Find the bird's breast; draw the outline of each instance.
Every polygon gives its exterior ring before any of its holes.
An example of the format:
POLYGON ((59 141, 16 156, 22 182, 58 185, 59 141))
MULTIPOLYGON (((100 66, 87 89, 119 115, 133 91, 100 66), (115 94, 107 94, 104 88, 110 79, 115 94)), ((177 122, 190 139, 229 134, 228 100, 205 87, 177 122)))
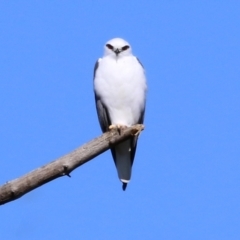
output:
POLYGON ((100 62, 98 70, 96 73, 95 82, 95 89, 98 94, 101 98, 104 103, 108 108, 110 116, 113 122, 121 121, 120 123, 128 125, 134 124, 138 119, 145 102, 145 78, 144 73, 142 68, 137 61, 133 58, 125 58, 125 60, 114 60, 104 59, 100 62))

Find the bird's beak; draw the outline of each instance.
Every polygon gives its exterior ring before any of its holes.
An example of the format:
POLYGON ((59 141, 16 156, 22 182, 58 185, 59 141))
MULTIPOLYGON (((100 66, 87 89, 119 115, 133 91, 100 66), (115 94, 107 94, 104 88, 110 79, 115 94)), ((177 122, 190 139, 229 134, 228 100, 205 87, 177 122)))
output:
POLYGON ((117 56, 121 51, 120 51, 117 47, 114 51, 117 56))

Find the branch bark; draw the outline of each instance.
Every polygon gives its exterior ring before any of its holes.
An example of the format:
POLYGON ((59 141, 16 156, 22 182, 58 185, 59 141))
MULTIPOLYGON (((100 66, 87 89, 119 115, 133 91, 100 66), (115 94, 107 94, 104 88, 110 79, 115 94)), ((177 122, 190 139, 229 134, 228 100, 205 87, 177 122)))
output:
POLYGON ((100 154, 104 152, 113 146, 129 138, 134 134, 138 134, 140 132, 144 129, 144 125, 135 125, 128 128, 121 130, 121 134, 116 130, 112 130, 101 135, 100 137, 96 138, 80 147, 68 154, 60 158, 30 172, 23 176, 8 182, 1 186, 0 187, 0 206, 8 202, 12 201, 37 188, 48 182, 60 177, 65 176, 69 176, 72 171, 83 164, 89 161, 100 154))

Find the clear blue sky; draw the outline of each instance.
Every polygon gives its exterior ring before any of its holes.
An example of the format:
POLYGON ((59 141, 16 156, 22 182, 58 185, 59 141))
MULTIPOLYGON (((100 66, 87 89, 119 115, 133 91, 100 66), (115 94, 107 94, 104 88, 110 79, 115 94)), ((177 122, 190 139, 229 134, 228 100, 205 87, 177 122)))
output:
POLYGON ((96 59, 102 56, 104 42, 115 37, 122 37, 131 43, 134 53, 145 66, 148 82, 147 108, 145 122, 146 129, 141 135, 136 155, 132 179, 126 191, 122 191, 110 152, 105 153, 74 171, 71 179, 66 177, 55 180, 29 193, 21 198, 0 207, 0 238, 5 240, 100 239, 104 240, 137 239, 161 239, 168 240, 217 239, 236 240, 240 239, 240 47, 240 1, 139 1, 135 0, 127 2, 107 1, 26 1, 0 1, 0 111, 0 184, 16 178, 65 154, 101 134, 95 108, 93 89, 93 67, 96 59))

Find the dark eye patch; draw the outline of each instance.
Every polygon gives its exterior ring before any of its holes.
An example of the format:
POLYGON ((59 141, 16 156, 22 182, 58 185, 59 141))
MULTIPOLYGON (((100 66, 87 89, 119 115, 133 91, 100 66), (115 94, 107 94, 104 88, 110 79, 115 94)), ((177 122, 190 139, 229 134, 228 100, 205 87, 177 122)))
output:
POLYGON ((128 49, 130 47, 128 45, 124 45, 126 46, 122 47, 122 51, 124 51, 128 49))
POLYGON ((110 49, 111 50, 113 50, 113 46, 110 44, 106 44, 106 47, 110 49))

